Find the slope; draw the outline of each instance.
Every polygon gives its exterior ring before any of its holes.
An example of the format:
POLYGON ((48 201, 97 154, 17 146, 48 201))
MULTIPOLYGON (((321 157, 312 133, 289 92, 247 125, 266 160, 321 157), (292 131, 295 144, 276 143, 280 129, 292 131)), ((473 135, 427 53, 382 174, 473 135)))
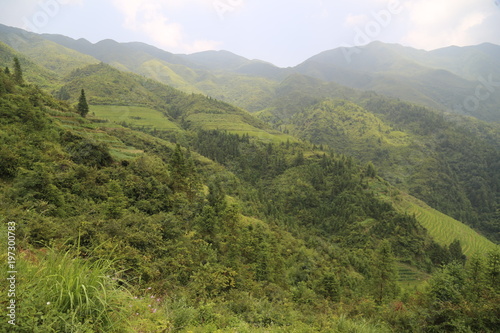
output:
POLYGON ((7 45, 0 41, 0 66, 5 69, 7 67, 13 70, 13 58, 17 57, 22 65, 24 77, 28 82, 34 83, 40 86, 40 87, 52 89, 57 87, 58 82, 59 78, 58 75, 38 65, 31 60, 25 56, 19 53, 7 45))
POLYGON ((422 201, 414 197, 391 186, 383 188, 376 182, 372 182, 369 187, 377 193, 381 199, 391 203, 400 211, 414 216, 424 228, 425 227, 431 237, 442 246, 448 246, 454 241, 459 240, 464 253, 468 256, 479 255, 496 249, 498 245, 492 242, 485 237, 461 222, 432 208, 422 201))
POLYGON ((297 113, 282 125, 292 134, 319 145, 327 145, 336 151, 351 155, 366 163, 372 160, 382 176, 396 186, 424 201, 439 210, 480 230, 491 239, 498 242, 499 223, 497 211, 498 207, 498 180, 500 153, 498 142, 499 131, 496 126, 465 118, 445 117, 437 112, 421 107, 380 97, 370 97, 360 102, 366 109, 354 103, 343 100, 323 101, 301 112, 297 113))
POLYGON ((134 72, 156 80, 187 92, 203 93, 250 110, 256 110, 261 107, 262 101, 254 105, 255 96, 269 96, 269 90, 276 85, 275 80, 284 77, 287 71, 265 62, 249 60, 226 51, 213 51, 197 53, 190 55, 176 55, 143 43, 121 43, 111 40, 104 40, 94 44, 84 40, 74 40, 65 36, 44 34, 40 37, 96 58, 121 70, 134 72))
MULTIPOLYGON (((150 108, 164 113, 170 121, 175 121, 179 127, 194 129, 214 129, 225 130, 233 133, 246 134, 259 137, 266 141, 281 142, 289 140, 297 141, 293 138, 274 130, 268 125, 243 110, 205 96, 194 94, 187 94, 152 80, 133 74, 122 72, 108 65, 102 63, 97 65, 92 65, 74 71, 66 79, 65 85, 60 89, 70 96, 69 100, 75 102, 82 88, 86 90, 89 103, 95 105, 107 105, 140 106, 150 108)), ((130 113, 129 117, 141 117, 141 113, 135 114, 130 113)))
POLYGON ((65 47, 45 39, 40 35, 24 31, 24 30, 13 28, 0 24, 0 41, 4 42, 17 51, 27 56, 34 62, 50 71, 54 72, 61 76, 67 75, 73 70, 91 64, 99 63, 97 59, 65 47))
MULTIPOLYGON (((197 147, 207 155, 233 144, 234 154, 226 154, 228 168, 190 151, 181 145, 116 125, 80 117, 70 106, 29 85, 15 85, 12 75, 0 71, 0 92, 0 189, 2 221, 15 221, 19 248, 19 267, 23 267, 23 284, 18 285, 17 298, 24 306, 17 316, 20 331, 77 330, 116 332, 165 329, 180 330, 188 326, 207 330, 214 326, 230 330, 253 327, 280 329, 303 327, 313 330, 332 327, 335 323, 314 314, 316 300, 325 308, 334 309, 333 299, 352 299, 354 305, 372 282, 368 262, 377 244, 388 238, 398 251, 398 257, 424 268, 426 258, 413 252, 424 253, 430 240, 414 219, 399 214, 390 206, 380 202, 360 186, 362 168, 343 157, 314 156, 293 162, 295 152, 307 149, 307 145, 268 144, 248 137, 214 131, 193 131, 197 147), (311 226, 297 214, 301 208, 316 221, 321 221, 322 208, 334 207, 328 224, 311 226), (335 230, 337 225, 351 225, 327 236, 314 229, 335 230), (262 210, 274 197, 276 212, 262 210), (311 194, 321 208, 300 199, 311 194), (360 207, 355 216, 349 217, 350 203, 360 207), (331 188, 341 205, 330 205, 331 188), (316 177, 324 177, 331 186, 323 187, 316 177), (338 287, 322 288, 328 278, 338 287), (278 212, 292 204, 297 211, 278 212), (229 170, 233 167, 242 171, 238 176, 229 170), (335 182, 340 175, 344 181, 341 187, 335 182), (270 156, 285 157, 282 161, 274 161, 270 156), (329 236, 339 239, 338 243, 329 242, 329 236), (405 222, 397 230, 392 227, 399 222, 405 222), (210 311, 212 320, 205 319, 206 311, 210 311), (263 197, 256 195, 260 190, 267 194, 263 197), (192 315, 184 316, 186 307, 192 315), (353 201, 343 202, 347 195, 353 201)), ((115 76, 116 70, 106 65, 91 65, 89 69, 115 76)), ((190 104, 189 96, 178 93, 179 103, 190 104)), ((388 292, 381 295, 381 300, 389 302, 394 295, 388 292)), ((2 320, 0 328, 6 330, 6 322, 2 320)))
POLYGON ((467 102, 466 97, 474 98, 478 87, 484 81, 493 80, 495 73, 483 71, 487 68, 496 68, 497 63, 493 55, 498 51, 491 45, 472 47, 473 51, 464 50, 458 57, 455 51, 439 50, 432 52, 419 51, 397 45, 374 42, 366 46, 353 49, 337 49, 326 51, 307 60, 294 68, 297 72, 324 80, 336 82, 350 87, 374 91, 389 96, 399 98, 431 107, 461 114, 471 115, 487 121, 499 121, 496 106, 500 101, 500 91, 489 86, 480 89, 490 88, 486 99, 483 93, 479 103, 467 102), (485 48, 493 48, 489 56, 481 50, 485 48), (477 80, 482 75, 482 81, 477 80), (456 70, 460 67, 463 71, 456 70))

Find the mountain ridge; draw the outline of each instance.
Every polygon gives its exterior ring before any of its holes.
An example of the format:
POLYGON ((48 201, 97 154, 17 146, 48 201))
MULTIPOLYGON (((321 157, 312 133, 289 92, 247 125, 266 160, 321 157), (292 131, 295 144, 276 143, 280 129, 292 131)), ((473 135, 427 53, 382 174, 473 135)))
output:
MULTIPOLYGON (((291 74, 298 73, 358 89, 369 90, 394 98, 399 98, 447 112, 473 116, 488 121, 500 121, 500 117, 495 107, 500 101, 500 91, 497 77, 500 77, 500 55, 500 46, 488 42, 476 46, 443 48, 432 51, 417 50, 413 48, 396 44, 388 44, 376 41, 364 46, 349 49, 339 48, 325 51, 306 60, 294 67, 282 68, 261 60, 251 60, 227 51, 209 51, 186 55, 176 55, 147 44, 137 42, 127 43, 105 40, 93 44, 83 40, 78 41, 59 35, 35 35, 62 44, 67 47, 82 51, 100 61, 108 63, 122 70, 126 70, 150 77, 188 92, 203 93, 253 111, 262 111, 271 99, 272 90, 291 74), (240 82, 244 88, 238 90, 240 82)), ((18 29, 3 26, 3 30, 21 39, 25 36, 36 36, 18 29)))

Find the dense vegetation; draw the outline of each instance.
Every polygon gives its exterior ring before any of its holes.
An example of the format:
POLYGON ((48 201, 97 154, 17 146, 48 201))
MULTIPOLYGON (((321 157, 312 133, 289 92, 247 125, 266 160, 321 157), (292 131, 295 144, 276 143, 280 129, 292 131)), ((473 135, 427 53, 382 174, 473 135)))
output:
MULTIPOLYGON (((294 134, 358 158, 364 163, 373 161, 383 177, 397 187, 409 192, 439 210, 469 224, 495 242, 499 242, 498 149, 498 124, 486 124, 467 118, 445 116, 441 122, 443 113, 361 92, 333 83, 297 74, 301 73, 348 85, 404 98, 450 111, 456 111, 455 105, 462 105, 464 97, 474 93, 477 83, 471 82, 481 76, 485 80, 496 73, 498 46, 487 44, 466 48, 453 48, 432 52, 421 52, 396 45, 372 43, 349 64, 345 64, 345 58, 340 50, 332 50, 314 57, 295 68, 281 69, 265 63, 252 61, 227 52, 208 52, 188 56, 172 54, 141 43, 119 43, 109 40, 94 44, 84 40, 76 41, 63 36, 31 34, 18 29, 0 26, 0 39, 27 55, 40 66, 19 55, 32 81, 44 87, 51 87, 58 98, 75 102, 82 87, 89 89, 90 103, 148 107, 163 112, 180 127, 225 130, 242 135, 248 133, 274 143, 294 138, 270 134, 269 128, 232 106, 213 100, 202 101, 203 95, 186 95, 153 81, 123 73, 103 64, 95 65, 100 60, 122 70, 128 70, 189 91, 206 93, 213 97, 234 103, 252 111, 258 111, 261 119, 274 123, 288 134, 291 124, 300 127, 294 134), (322 102, 332 98, 349 100, 376 115, 367 117, 362 140, 357 135, 360 129, 350 129, 350 121, 335 124, 339 133, 309 133, 327 126, 329 121, 339 121, 338 117, 319 117, 323 123, 304 128, 304 121, 311 122, 310 112, 318 113, 322 102), (204 106, 181 114, 187 103, 204 106), (290 123, 290 117, 297 113, 307 115, 297 117, 290 123), (432 123, 433 133, 426 130, 427 123, 432 123), (377 134, 379 124, 384 130, 377 134)), ((499 94, 495 92, 471 114, 482 119, 495 120, 499 94)), ((348 106, 332 107, 334 112, 351 110, 348 106)), ((2 44, 6 58, 13 50, 2 44)))
POLYGON ((345 100, 324 101, 297 113, 280 126, 286 126, 290 132, 319 145, 327 145, 341 152, 352 155, 364 162, 372 161, 379 170, 381 175, 393 184, 426 202, 438 210, 469 224, 482 232, 497 243, 500 239, 499 197, 500 152, 498 130, 496 126, 465 118, 447 117, 429 109, 402 102, 393 101, 380 97, 371 97, 362 102, 366 108, 345 100))
MULTIPOLYGON (((359 332, 494 331, 498 326, 500 295, 499 285, 500 253, 479 254, 465 263, 459 241, 445 246, 436 244, 413 216, 398 212, 392 203, 380 199, 373 189, 389 190, 373 164, 360 164, 348 155, 293 140, 287 141, 241 110, 200 95, 187 95, 167 89, 172 98, 157 98, 164 113, 184 127, 183 135, 147 130, 142 132, 78 114, 78 109, 19 79, 22 70, 0 71, 0 205, 2 222, 16 221, 19 259, 18 332, 208 331, 306 331, 359 332), (204 112, 208 114, 237 114, 241 122, 268 134, 262 141, 255 133, 241 135, 186 123, 187 117, 204 112), (403 284, 398 272, 408 269, 429 278, 428 282, 413 280, 414 286, 403 284)), ((94 85, 78 86, 74 82, 85 82, 86 72, 104 71, 100 85, 110 84, 108 75, 121 75, 101 63, 73 73, 68 92, 85 90, 88 99, 100 98, 94 85)), ((2 330, 13 328, 2 320, 2 330)), ((2 278, 2 289, 8 282, 2 278)))

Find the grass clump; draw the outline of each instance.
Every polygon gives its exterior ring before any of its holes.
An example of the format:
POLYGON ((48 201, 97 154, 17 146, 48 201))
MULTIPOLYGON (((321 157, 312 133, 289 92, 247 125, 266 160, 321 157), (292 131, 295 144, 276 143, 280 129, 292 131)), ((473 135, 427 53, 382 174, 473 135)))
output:
POLYGON ((18 262, 18 276, 19 280, 17 300, 19 305, 17 320, 16 332, 28 332, 32 333, 45 332, 125 332, 125 321, 124 305, 130 298, 126 290, 118 285, 118 281, 110 275, 112 271, 112 261, 105 259, 94 260, 77 257, 74 250, 59 252, 53 249, 45 251, 22 251, 22 255, 18 262))

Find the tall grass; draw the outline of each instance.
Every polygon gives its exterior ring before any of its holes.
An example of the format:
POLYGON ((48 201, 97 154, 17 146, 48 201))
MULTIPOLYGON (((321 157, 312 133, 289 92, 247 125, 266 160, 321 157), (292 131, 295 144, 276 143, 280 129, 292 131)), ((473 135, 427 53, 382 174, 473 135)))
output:
POLYGON ((128 293, 109 275, 112 271, 112 261, 105 259, 92 260, 79 258, 75 255, 75 251, 70 250, 63 252, 50 250, 45 254, 31 255, 31 259, 20 259, 18 268, 20 280, 18 297, 19 303, 18 330, 22 332, 126 332, 125 326, 126 320, 124 312, 125 305, 130 299, 128 293))

